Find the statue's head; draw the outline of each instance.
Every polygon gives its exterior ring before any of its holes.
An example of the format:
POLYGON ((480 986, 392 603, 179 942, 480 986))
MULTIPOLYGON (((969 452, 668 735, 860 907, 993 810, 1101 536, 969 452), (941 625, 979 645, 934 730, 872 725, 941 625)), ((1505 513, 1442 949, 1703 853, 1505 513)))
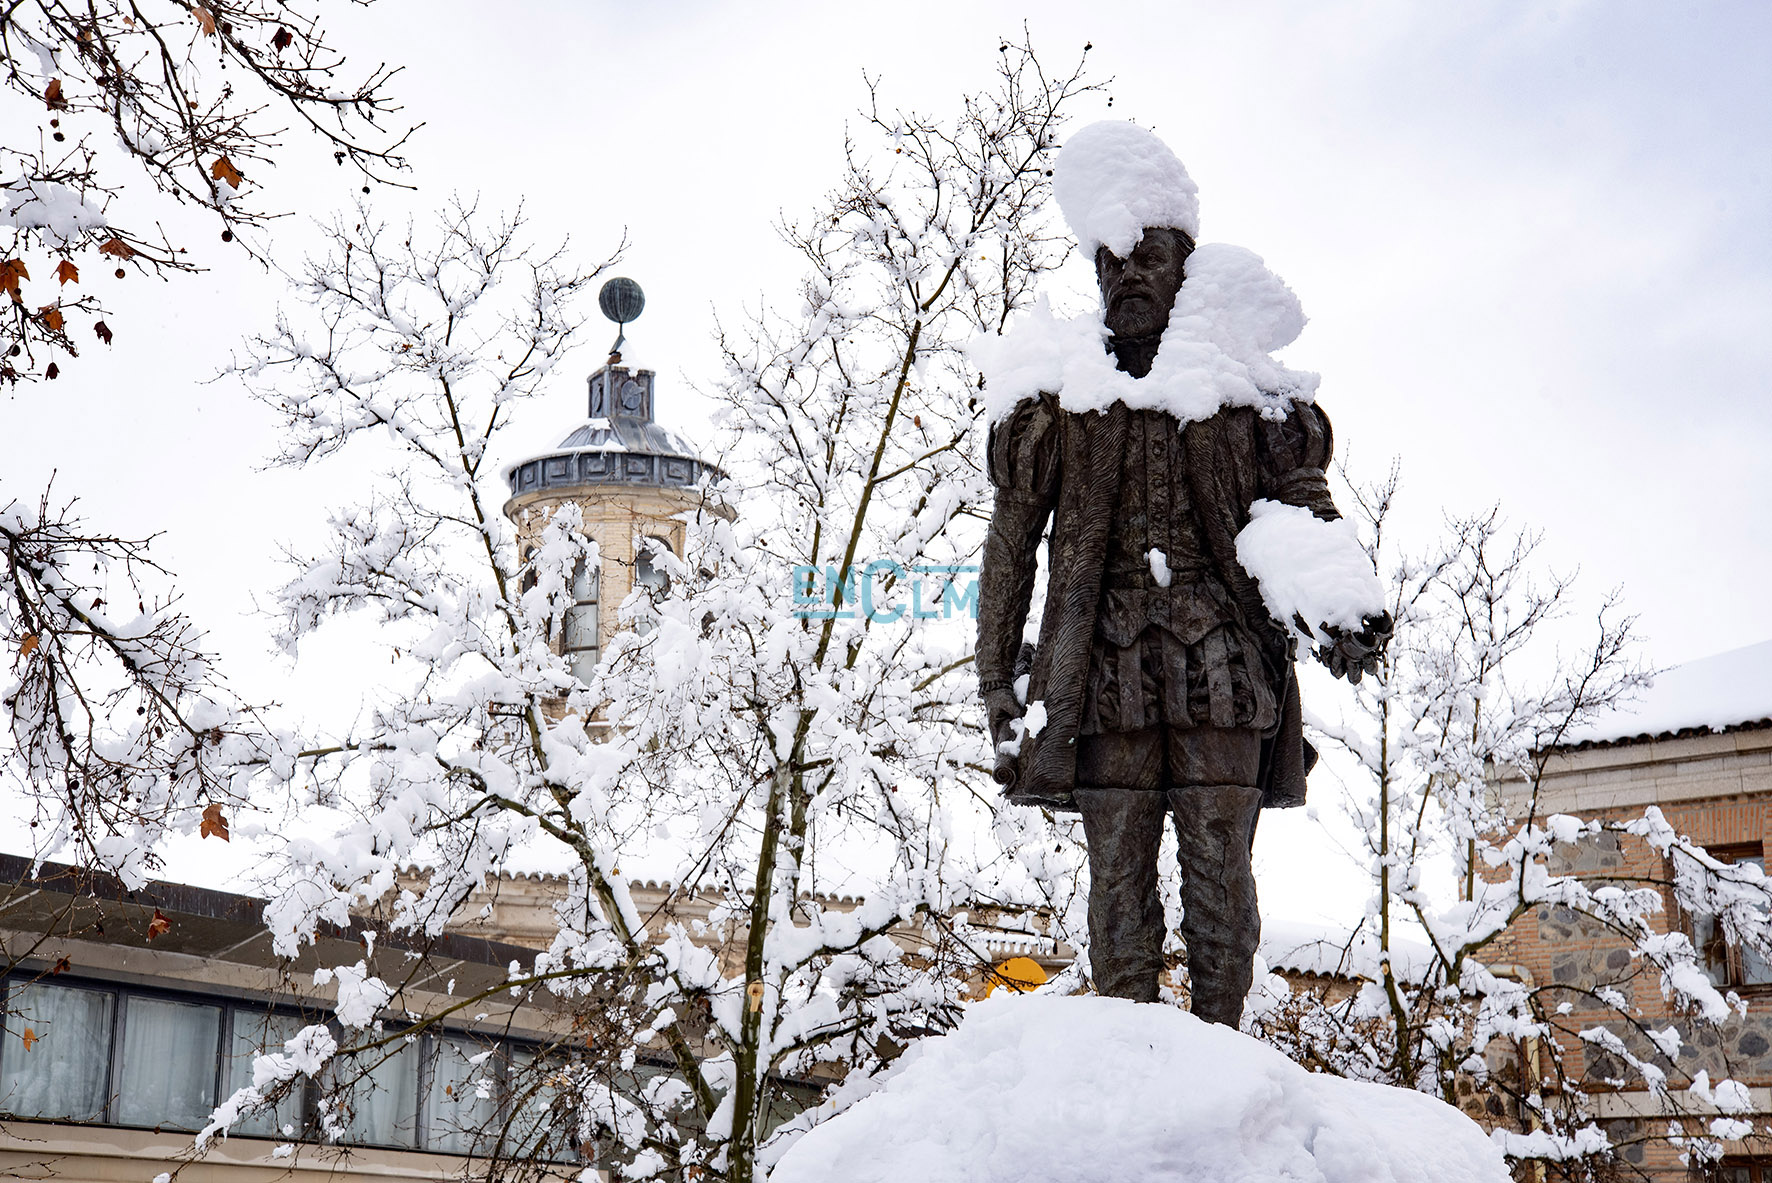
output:
POLYGON ((1184 276, 1184 266, 1199 233, 1197 188, 1178 159, 1154 133, 1126 122, 1106 121, 1084 127, 1069 138, 1054 164, 1053 192, 1083 254, 1095 262, 1107 328, 1119 337, 1148 337, 1162 333, 1184 276))
POLYGON ((1118 337, 1145 337, 1160 333, 1167 325, 1171 309, 1185 277, 1185 263, 1194 248, 1194 240, 1183 230, 1166 227, 1148 227, 1123 259, 1103 244, 1097 247, 1095 257, 1097 277, 1103 300, 1104 321, 1110 331, 1118 337))

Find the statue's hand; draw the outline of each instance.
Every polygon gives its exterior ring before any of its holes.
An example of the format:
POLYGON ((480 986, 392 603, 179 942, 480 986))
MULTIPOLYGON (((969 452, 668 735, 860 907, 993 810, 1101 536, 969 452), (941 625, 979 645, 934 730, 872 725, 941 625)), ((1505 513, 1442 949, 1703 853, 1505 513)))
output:
POLYGON ((1001 744, 1015 740, 1015 731, 1010 724, 1024 715, 1024 709, 1012 689, 998 688, 984 693, 983 698, 987 715, 987 723, 993 746, 993 753, 1001 754, 1001 744))
POLYGON ((1352 684, 1358 684, 1364 675, 1376 673, 1384 649, 1393 635, 1394 621, 1387 610, 1377 617, 1368 616, 1363 619, 1361 629, 1351 632, 1329 625, 1323 625, 1319 631, 1326 632, 1330 639, 1330 644, 1317 650, 1317 657, 1335 676, 1344 677, 1352 684))

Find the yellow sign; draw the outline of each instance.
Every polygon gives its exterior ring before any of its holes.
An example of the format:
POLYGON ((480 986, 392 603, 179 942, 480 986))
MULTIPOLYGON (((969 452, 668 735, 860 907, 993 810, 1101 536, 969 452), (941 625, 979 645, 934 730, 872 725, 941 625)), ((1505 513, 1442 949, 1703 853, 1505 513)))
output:
POLYGON ((1016 956, 996 966, 986 988, 987 996, 1000 986, 1016 992, 1028 992, 1047 981, 1046 971, 1033 959, 1023 956, 1016 956))

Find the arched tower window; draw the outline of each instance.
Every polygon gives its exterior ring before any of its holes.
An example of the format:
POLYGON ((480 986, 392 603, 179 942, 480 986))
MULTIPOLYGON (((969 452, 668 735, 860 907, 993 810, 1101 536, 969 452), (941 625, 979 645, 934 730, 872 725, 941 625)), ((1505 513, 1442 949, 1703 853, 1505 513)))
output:
POLYGON ((668 539, 656 536, 646 536, 638 550, 635 565, 635 586, 653 588, 662 593, 669 588, 668 574, 655 563, 653 544, 674 555, 674 548, 668 539))
POLYGON ((566 612, 564 623, 563 650, 573 674, 581 680, 588 682, 600 658, 599 635, 599 582, 598 571, 581 560, 575 568, 572 582, 573 604, 566 612))

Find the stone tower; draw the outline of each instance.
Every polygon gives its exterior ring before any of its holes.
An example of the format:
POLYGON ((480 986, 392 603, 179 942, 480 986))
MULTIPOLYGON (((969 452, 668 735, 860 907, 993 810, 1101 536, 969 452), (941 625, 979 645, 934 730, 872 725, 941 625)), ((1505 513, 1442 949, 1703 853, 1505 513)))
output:
POLYGON ((551 451, 509 465, 504 472, 513 493, 503 511, 518 527, 520 552, 525 555, 555 510, 570 500, 581 507, 586 534, 599 544, 600 571, 579 571, 574 580, 574 602, 554 646, 569 656, 575 673, 587 678, 610 639, 620 630, 615 611, 636 585, 662 579, 641 543, 649 538, 664 543, 675 555, 683 555, 685 525, 677 516, 703 502, 698 483, 717 468, 698 458, 689 442, 654 421, 655 372, 622 367, 618 355, 589 377, 588 418, 551 451))

